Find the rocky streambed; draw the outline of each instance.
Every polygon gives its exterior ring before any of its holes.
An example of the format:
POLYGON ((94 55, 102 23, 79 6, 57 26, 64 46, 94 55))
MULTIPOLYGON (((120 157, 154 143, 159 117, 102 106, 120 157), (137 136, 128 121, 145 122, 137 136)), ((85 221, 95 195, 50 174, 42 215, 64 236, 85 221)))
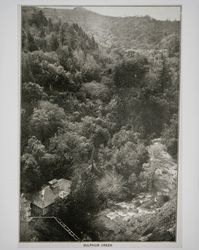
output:
POLYGON ((115 203, 113 206, 102 211, 96 216, 93 223, 98 235, 99 240, 106 241, 155 241, 159 240, 164 241, 171 241, 175 240, 176 208, 176 200, 174 199, 165 203, 162 207, 158 207, 158 205, 155 200, 149 209, 143 206, 150 198, 156 200, 151 194, 147 194, 144 198, 145 200, 140 206, 136 205, 137 199, 135 199, 130 202, 125 202, 115 203))
POLYGON ((176 233, 177 189, 177 164, 167 152, 165 146, 161 143, 161 139, 155 139, 148 148, 149 156, 149 162, 144 167, 144 171, 154 171, 154 190, 150 192, 138 194, 135 198, 130 201, 116 202, 112 204, 107 208, 97 214, 93 221, 93 225, 98 235, 99 240, 110 241, 175 241, 176 233))

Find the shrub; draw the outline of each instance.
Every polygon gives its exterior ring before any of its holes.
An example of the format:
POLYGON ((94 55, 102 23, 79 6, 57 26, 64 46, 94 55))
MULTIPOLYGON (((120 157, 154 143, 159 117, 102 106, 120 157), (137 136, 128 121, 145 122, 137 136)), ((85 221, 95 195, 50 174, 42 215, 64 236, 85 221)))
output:
POLYGON ((178 143, 178 116, 176 115, 174 115, 170 121, 170 123, 169 125, 165 125, 165 127, 162 133, 163 141, 166 146, 169 153, 176 159, 177 159, 178 143))
POLYGON ((126 196, 126 186, 125 188, 126 183, 121 175, 118 174, 114 171, 109 171, 111 172, 106 172, 102 178, 96 182, 97 190, 97 194, 99 198, 101 201, 102 202, 106 201, 106 203, 109 199, 112 200, 121 200, 125 198, 126 196))
POLYGON ((34 135, 35 135, 43 142, 47 140, 51 137, 57 132, 58 128, 63 126, 63 121, 65 117, 65 113, 63 109, 58 106, 57 104, 53 104, 49 102, 45 101, 41 101, 38 108, 35 108, 31 118, 30 123, 31 129, 34 135))

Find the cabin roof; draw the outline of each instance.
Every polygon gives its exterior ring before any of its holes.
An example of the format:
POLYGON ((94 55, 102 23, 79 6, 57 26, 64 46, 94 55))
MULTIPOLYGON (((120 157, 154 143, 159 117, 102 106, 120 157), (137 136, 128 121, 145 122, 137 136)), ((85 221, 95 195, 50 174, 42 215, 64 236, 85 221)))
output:
POLYGON ((67 197, 70 194, 71 182, 70 180, 62 179, 56 180, 58 179, 54 179, 50 181, 49 180, 48 185, 43 186, 40 191, 33 194, 32 199, 32 204, 33 204, 42 209, 46 208, 47 207, 55 202, 57 198, 61 198, 63 199, 67 197))

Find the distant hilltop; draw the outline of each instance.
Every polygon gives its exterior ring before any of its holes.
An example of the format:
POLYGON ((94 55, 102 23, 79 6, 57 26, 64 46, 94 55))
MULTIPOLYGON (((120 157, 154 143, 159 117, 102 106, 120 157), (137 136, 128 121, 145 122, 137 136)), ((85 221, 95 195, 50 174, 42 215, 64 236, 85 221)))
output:
MULTIPOLYGON (((57 22, 60 20, 63 22, 76 23, 84 29, 84 31, 91 35, 93 35, 95 39, 101 46, 106 47, 113 47, 129 49, 131 48, 136 49, 152 49, 158 46, 162 41, 167 39, 167 37, 176 36, 178 37, 180 32, 180 21, 163 21, 157 20, 149 16, 116 17, 102 15, 86 9, 82 7, 76 7, 73 9, 68 9, 58 8, 41 8, 47 18, 51 18, 52 22, 57 22)), ((33 11, 34 7, 25 7, 27 11, 33 11)))

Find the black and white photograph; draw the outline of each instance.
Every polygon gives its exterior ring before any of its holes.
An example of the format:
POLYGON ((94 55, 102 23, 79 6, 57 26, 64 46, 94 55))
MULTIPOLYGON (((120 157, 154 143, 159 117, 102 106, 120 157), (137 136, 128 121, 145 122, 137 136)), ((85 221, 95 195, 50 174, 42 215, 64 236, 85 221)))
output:
POLYGON ((42 6, 38 5, 30 6, 21 7, 20 52, 20 116, 19 217, 19 242, 84 242, 86 247, 86 242, 177 242, 178 219, 179 136, 181 73, 181 6, 42 6))

